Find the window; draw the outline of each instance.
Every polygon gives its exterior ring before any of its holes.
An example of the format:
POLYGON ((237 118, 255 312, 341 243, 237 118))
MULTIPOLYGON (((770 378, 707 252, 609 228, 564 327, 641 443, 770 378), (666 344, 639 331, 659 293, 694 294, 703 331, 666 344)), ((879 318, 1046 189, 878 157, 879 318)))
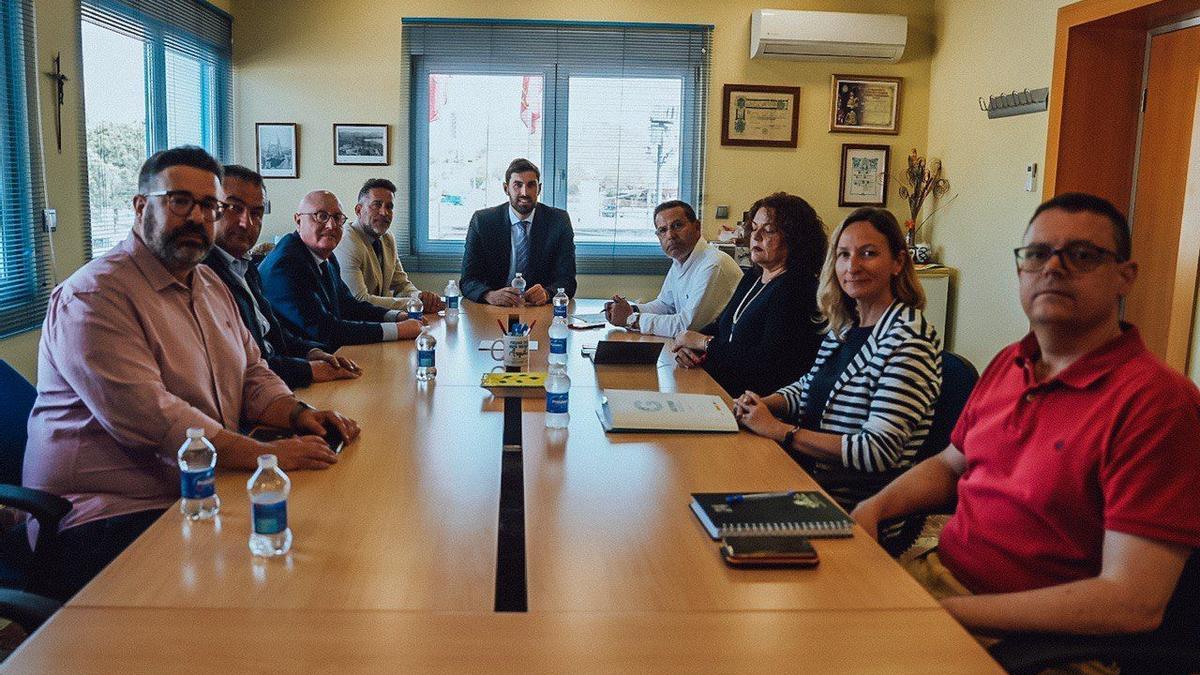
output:
POLYGON ((555 22, 404 19, 403 38, 410 95, 410 210, 398 212, 398 244, 416 269, 449 269, 460 262, 467 225, 473 211, 507 201, 502 189, 505 168, 513 158, 526 157, 542 168, 541 201, 570 211, 580 272, 645 271, 661 267, 661 257, 650 216, 656 204, 672 198, 700 205, 711 27, 628 24, 582 24, 555 22))
POLYGON ((91 255, 103 254, 126 237, 133 223, 132 199, 140 165, 153 152, 183 144, 200 145, 219 158, 227 155, 229 136, 231 25, 228 15, 198 0, 84 0, 82 7, 82 50, 87 149, 91 255))
POLYGON ((0 225, 0 337, 37 327, 43 317, 51 283, 47 236, 41 226, 41 213, 44 203, 35 82, 38 76, 35 62, 32 0, 18 0, 0 3, 0 52, 4 60, 0 72, 0 225))

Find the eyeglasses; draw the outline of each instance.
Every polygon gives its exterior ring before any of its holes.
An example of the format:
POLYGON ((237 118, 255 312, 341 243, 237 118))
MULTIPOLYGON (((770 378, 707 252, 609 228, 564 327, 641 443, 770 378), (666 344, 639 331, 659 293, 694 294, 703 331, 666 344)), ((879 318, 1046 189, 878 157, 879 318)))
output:
POLYGON ((343 213, 333 214, 322 210, 317 212, 299 213, 296 215, 305 215, 310 216, 320 224, 324 225, 332 222, 335 227, 340 228, 344 225, 347 220, 347 216, 343 213))
POLYGON ((667 226, 657 227, 654 229, 656 234, 659 238, 666 236, 668 232, 678 232, 687 229, 690 223, 683 221, 676 221, 667 226))
POLYGON ((1013 249, 1018 269, 1024 272, 1037 272, 1043 269, 1052 257, 1058 256, 1061 265, 1072 272, 1083 273, 1090 272, 1109 260, 1120 261, 1120 257, 1116 252, 1085 242, 1076 242, 1056 249, 1044 244, 1037 244, 1013 249))
POLYGON ((244 214, 248 212, 252 220, 262 220, 265 214, 265 207, 261 206, 253 207, 249 207, 239 202, 228 202, 223 209, 237 218, 241 218, 244 214))
POLYGON ((177 217, 187 217, 198 204, 201 216, 205 221, 212 222, 220 217, 224 209, 229 208, 230 205, 220 201, 213 197, 198 199, 191 192, 180 190, 163 190, 145 194, 144 197, 166 197, 169 210, 177 217))

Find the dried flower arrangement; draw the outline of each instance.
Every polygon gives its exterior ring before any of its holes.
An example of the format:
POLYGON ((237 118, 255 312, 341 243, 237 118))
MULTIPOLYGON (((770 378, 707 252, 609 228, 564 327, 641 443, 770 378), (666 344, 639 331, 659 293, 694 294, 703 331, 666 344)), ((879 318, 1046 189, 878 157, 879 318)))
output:
POLYGON ((911 217, 905 221, 907 243, 910 247, 914 245, 916 234, 936 209, 919 222, 917 220, 924 202, 929 195, 939 198, 948 192, 950 187, 949 181, 941 176, 942 168, 941 161, 936 159, 927 162, 926 158, 919 156, 914 148, 908 158, 908 169, 900 179, 899 195, 908 201, 911 217))

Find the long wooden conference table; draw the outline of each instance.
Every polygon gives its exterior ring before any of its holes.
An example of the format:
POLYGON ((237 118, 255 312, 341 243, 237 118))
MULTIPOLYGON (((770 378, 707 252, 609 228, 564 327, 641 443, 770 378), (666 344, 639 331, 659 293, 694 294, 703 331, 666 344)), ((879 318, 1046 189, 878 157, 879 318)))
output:
MULTIPOLYGON (((249 512, 245 472, 222 472, 217 479, 222 511, 214 521, 191 523, 172 508, 3 664, 12 672, 155 672, 203 669, 223 671, 606 671, 997 672, 995 661, 861 529, 852 538, 814 540, 822 561, 814 570, 736 570, 728 568, 688 507, 691 492, 817 489, 816 485, 774 442, 748 434, 604 434, 594 410, 604 387, 724 394, 704 371, 677 369, 665 349, 657 366, 593 366, 579 350, 602 339, 656 340, 615 329, 572 331, 569 344, 570 424, 564 431, 544 428, 544 399, 498 399, 479 386, 481 375, 499 365, 478 343, 496 338, 512 310, 465 303, 458 318, 429 317, 437 341, 437 380, 417 383, 413 341, 344 348, 366 371, 359 380, 320 384, 299 392, 306 401, 350 415, 363 431, 328 471, 293 472, 289 516, 295 543, 289 556, 258 560, 248 552, 249 512)), ((521 308, 540 345, 531 355, 531 370, 546 370, 551 308, 521 308)), ((572 311, 599 311, 600 301, 579 301, 572 311)))

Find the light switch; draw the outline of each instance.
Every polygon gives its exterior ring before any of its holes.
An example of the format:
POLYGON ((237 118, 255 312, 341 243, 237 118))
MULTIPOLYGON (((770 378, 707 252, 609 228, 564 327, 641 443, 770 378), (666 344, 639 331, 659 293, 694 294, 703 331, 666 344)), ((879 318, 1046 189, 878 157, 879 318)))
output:
POLYGON ((715 215, 716 219, 728 219, 729 215, 729 207, 726 205, 720 205, 716 207, 716 211, 715 215))
POLYGON ((57 228, 57 211, 53 208, 48 208, 43 210, 44 219, 43 226, 44 231, 51 233, 55 232, 57 228))
POLYGON ((1037 167, 1037 163, 1030 163, 1026 165, 1025 174, 1026 174, 1025 187, 1025 191, 1034 193, 1036 184, 1037 167))

